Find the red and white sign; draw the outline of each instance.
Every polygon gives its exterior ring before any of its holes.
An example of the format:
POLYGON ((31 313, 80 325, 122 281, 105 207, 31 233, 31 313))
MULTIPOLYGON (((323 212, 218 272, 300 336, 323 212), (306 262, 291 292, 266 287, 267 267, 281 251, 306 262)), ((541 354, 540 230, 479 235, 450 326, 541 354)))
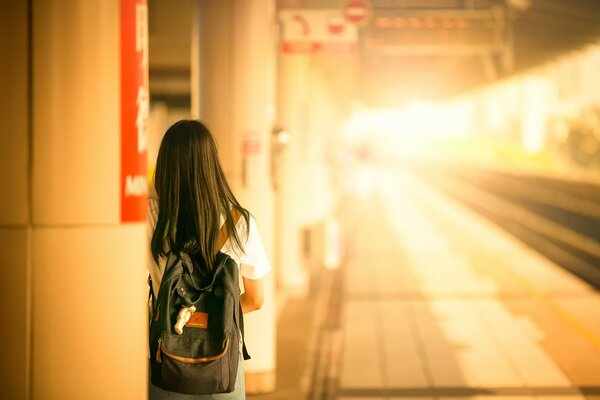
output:
POLYGON ((339 10, 318 10, 296 9, 287 9, 279 12, 279 18, 282 25, 282 43, 281 48, 284 53, 294 53, 298 52, 307 53, 321 52, 328 53, 347 53, 356 51, 357 36, 357 28, 346 20, 339 10))
POLYGON ((371 17, 372 11, 370 3, 366 0, 350 0, 343 6, 343 14, 346 19, 351 23, 359 26, 363 26, 367 24, 371 17))
POLYGON ((243 138, 242 149, 243 160, 253 156, 259 156, 261 149, 261 140, 257 137, 248 136, 243 138))
POLYGON ((146 217, 148 187, 147 176, 147 124, 149 113, 148 71, 148 20, 146 0, 121 0, 121 30, 120 34, 121 46, 121 185, 121 201, 120 218, 122 222, 131 222, 144 221, 146 217))

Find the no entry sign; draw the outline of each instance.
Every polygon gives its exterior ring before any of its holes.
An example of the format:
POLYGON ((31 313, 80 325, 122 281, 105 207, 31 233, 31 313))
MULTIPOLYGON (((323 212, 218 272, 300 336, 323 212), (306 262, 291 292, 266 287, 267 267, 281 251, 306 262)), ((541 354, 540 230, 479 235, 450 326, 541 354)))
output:
POLYGON ((370 3, 366 0, 350 0, 346 2, 343 8, 343 14, 348 21, 352 23, 357 25, 362 26, 366 25, 369 21, 372 12, 370 3))

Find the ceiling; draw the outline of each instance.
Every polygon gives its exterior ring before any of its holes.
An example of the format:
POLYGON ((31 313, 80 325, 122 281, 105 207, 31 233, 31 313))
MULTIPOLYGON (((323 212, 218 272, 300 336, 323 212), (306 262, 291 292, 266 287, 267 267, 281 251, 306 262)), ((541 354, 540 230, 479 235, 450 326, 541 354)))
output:
POLYGON ((600 40, 600 0, 595 0, 370 0, 373 12, 369 25, 363 28, 363 35, 377 29, 376 24, 378 15, 405 15, 416 9, 435 15, 440 9, 469 10, 502 9, 506 16, 505 23, 512 27, 512 60, 506 65, 500 53, 483 56, 479 54, 466 55, 438 54, 425 55, 417 54, 381 54, 377 52, 363 52, 362 63, 370 78, 362 83, 364 96, 369 103, 387 102, 391 98, 380 94, 386 91, 394 93, 396 102, 415 97, 442 98, 519 73, 551 61, 565 54, 576 51, 600 40))
POLYGON ((533 0, 531 7, 526 12, 518 12, 514 23, 515 39, 515 67, 517 71, 547 62, 565 53, 575 51, 589 44, 596 42, 600 39, 600 1, 596 0, 533 0))
MULTIPOLYGON (((508 11, 513 38, 512 61, 507 65, 500 54, 472 54, 468 55, 446 54, 381 54, 363 50, 356 58, 359 94, 366 103, 380 103, 399 102, 415 97, 436 99, 448 97, 480 85, 484 85, 551 61, 563 55, 580 50, 589 44, 600 42, 600 0, 370 0, 372 16, 368 25, 360 29, 360 36, 364 38, 377 29, 376 22, 378 15, 401 16, 417 9, 425 15, 443 10, 488 10, 494 8, 508 11)), ((193 2, 203 0, 149 0, 150 10, 150 53, 151 91, 155 99, 159 97, 183 106, 189 103, 189 69, 191 22, 190 16, 193 2)), ((348 0, 277 0, 277 9, 296 8, 343 8, 348 0)), ((341 63, 348 65, 346 58, 341 63)))

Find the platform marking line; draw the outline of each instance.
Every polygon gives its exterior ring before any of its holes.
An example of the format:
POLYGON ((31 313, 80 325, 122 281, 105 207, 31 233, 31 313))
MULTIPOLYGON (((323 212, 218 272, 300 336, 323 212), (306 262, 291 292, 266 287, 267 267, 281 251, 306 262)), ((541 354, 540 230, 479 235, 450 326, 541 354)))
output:
POLYGON ((586 325, 571 313, 559 305, 547 294, 543 291, 539 289, 527 279, 515 271, 511 268, 508 268, 508 273, 514 277, 526 290, 530 292, 532 296, 541 302, 557 315, 559 319, 584 338, 600 353, 600 337, 586 326, 586 325))
MULTIPOLYGON (((527 279, 510 267, 505 270, 516 279, 532 296, 540 301, 556 314, 560 320, 585 339, 600 353, 600 337, 590 329, 576 317, 571 313, 565 310, 559 305, 554 302, 551 297, 541 290, 527 279)), ((461 192, 474 193, 479 196, 490 198, 492 197, 475 188, 470 188, 463 184, 455 182, 458 185, 462 186, 461 192)), ((521 222, 528 217, 528 213, 523 210, 517 210, 516 207, 511 207, 520 213, 522 218, 518 218, 521 222)), ((594 254, 600 246, 593 241, 593 247, 587 250, 595 250, 594 254)), ((438 197, 449 198, 447 195, 440 192, 436 192, 438 197)), ((423 189, 422 185, 412 181, 412 183, 419 186, 423 189)), ((556 224, 543 221, 547 223, 551 226, 556 224)), ((498 200, 499 203, 505 203, 505 202, 498 200)), ((429 200, 428 204, 433 204, 429 200)), ((469 208, 463 207, 467 210, 469 208)))
MULTIPOLYGON (((504 269, 534 298, 538 300, 569 328, 589 343, 594 349, 600 353, 600 337, 592 331, 576 317, 556 303, 545 293, 527 279, 510 267, 504 269)), ((461 210, 468 215, 475 215, 474 212, 467 207, 462 205, 448 195, 438 190, 434 190, 426 187, 419 181, 410 174, 402 174, 403 178, 409 181, 413 189, 410 193, 415 194, 431 207, 439 209, 439 203, 431 199, 432 196, 438 199, 445 199, 446 202, 461 210)), ((380 191, 384 199, 395 191, 390 185, 380 186, 380 191)), ((466 187, 466 185, 456 181, 457 185, 462 187, 467 194, 481 192, 475 188, 466 187)), ((517 209, 516 211, 522 211, 520 220, 526 218, 527 213, 522 210, 517 209)), ((600 247, 597 242, 593 242, 592 248, 597 251, 600 247)), ((481 196, 489 199, 491 196, 482 191, 481 196)), ((476 221, 483 217, 477 216, 476 221)), ((505 203, 502 200, 497 203, 505 203)), ((492 198, 492 201, 497 199, 492 198)))

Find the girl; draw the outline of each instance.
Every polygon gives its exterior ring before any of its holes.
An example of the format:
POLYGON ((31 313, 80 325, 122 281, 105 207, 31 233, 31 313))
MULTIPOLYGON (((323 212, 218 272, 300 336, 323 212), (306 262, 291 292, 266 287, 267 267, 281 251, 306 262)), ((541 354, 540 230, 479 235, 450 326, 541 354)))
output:
MULTIPOLYGON (((170 127, 163 137, 158 154, 154 179, 155 192, 149 199, 149 219, 152 234, 151 243, 152 262, 149 269, 154 293, 157 297, 167 253, 183 251, 200 259, 202 265, 211 265, 218 251, 216 247, 218 232, 224 223, 230 236, 221 250, 237 262, 243 282, 244 293, 239 297, 243 313, 259 309, 263 303, 263 292, 262 279, 271 268, 253 217, 238 202, 230 188, 221 167, 215 142, 208 128, 197 120, 181 120, 170 127), (232 215, 232 210, 241 215, 236 226, 232 215)), ((203 395, 187 395, 166 391, 149 384, 149 399, 209 399, 236 400, 245 399, 245 391, 242 362, 240 362, 234 392, 225 394, 203 395)))

